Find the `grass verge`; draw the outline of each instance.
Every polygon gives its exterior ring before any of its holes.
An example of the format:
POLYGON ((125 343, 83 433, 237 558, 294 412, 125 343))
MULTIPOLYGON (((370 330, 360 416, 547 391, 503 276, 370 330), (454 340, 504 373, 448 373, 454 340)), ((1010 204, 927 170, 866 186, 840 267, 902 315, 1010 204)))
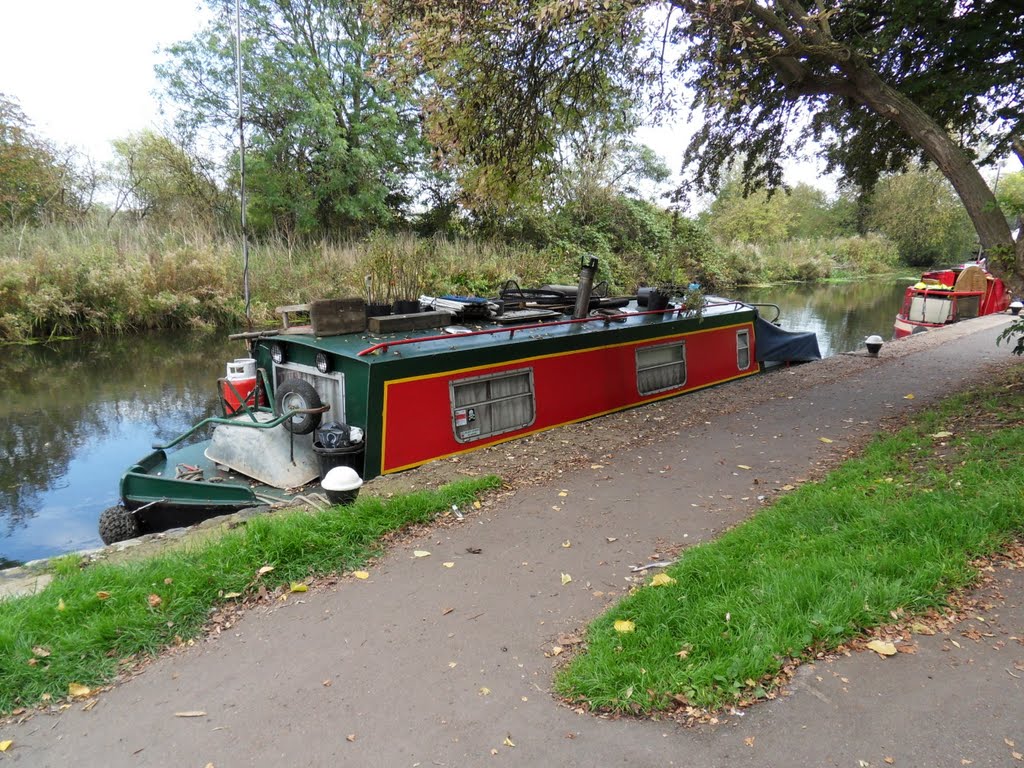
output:
POLYGON ((384 500, 365 496, 351 506, 318 513, 291 512, 253 518, 243 527, 216 540, 140 561, 121 564, 96 564, 80 569, 76 557, 56 561, 54 581, 38 595, 0 602, 0 712, 68 696, 71 683, 90 687, 110 682, 122 667, 169 645, 198 635, 217 603, 230 603, 267 588, 355 568, 382 550, 382 537, 411 525, 425 523, 454 504, 467 504, 479 493, 500 484, 496 477, 458 481, 435 491, 421 491, 384 500), (256 576, 265 565, 273 570, 256 576))
POLYGON ((809 658, 890 620, 890 611, 920 612, 942 605, 952 591, 970 584, 978 575, 970 561, 996 552, 1024 530, 1024 387, 1015 376, 978 391, 956 396, 914 418, 912 424, 897 433, 876 439, 859 459, 848 461, 819 483, 803 486, 716 540, 687 550, 666 573, 669 583, 642 587, 588 627, 586 650, 557 675, 556 687, 561 695, 595 709, 631 712, 674 709, 680 706, 715 708, 768 696, 781 670, 795 658, 809 658))

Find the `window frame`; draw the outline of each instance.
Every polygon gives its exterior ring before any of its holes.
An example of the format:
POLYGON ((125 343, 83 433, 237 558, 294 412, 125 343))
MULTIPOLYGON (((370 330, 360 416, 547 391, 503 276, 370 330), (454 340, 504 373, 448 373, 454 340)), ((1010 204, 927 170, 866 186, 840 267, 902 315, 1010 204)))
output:
POLYGON ((750 328, 738 329, 736 335, 737 357, 737 369, 740 371, 745 371, 750 369, 752 363, 750 337, 750 328), (741 351, 746 353, 746 365, 741 365, 740 355, 741 351), (741 337, 745 340, 745 346, 741 347, 740 342, 741 337))
MULTIPOLYGON (((534 370, 532 366, 449 380, 449 401, 452 432, 456 441, 461 444, 467 444, 527 428, 533 425, 537 418, 537 409, 534 370), (531 409, 529 420, 524 423, 466 437, 459 434, 456 411, 485 406, 490 407, 492 404, 529 397, 531 409), (459 386, 478 384, 505 378, 512 378, 526 374, 528 386, 527 392, 490 399, 470 404, 456 405, 456 391, 459 386)), ((490 391, 488 386, 488 397, 490 391)))
POLYGON ((635 363, 637 392, 640 396, 645 397, 684 388, 688 378, 688 369, 686 355, 686 339, 682 338, 656 344, 635 347, 635 363), (682 377, 680 382, 668 386, 646 391, 641 388, 641 374, 654 369, 682 364, 682 377), (666 347, 679 347, 681 351, 681 360, 651 365, 641 368, 640 355, 645 352, 666 347))

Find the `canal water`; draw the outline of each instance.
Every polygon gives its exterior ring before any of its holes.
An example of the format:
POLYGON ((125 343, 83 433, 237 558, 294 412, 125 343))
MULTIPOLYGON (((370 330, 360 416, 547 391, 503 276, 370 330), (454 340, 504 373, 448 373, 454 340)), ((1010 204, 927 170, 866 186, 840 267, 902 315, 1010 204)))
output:
MULTIPOLYGON (((154 442, 166 442, 216 411, 215 380, 225 374, 225 362, 245 354, 241 342, 228 342, 224 335, 179 335, 156 334, 22 347, 0 347, 0 482, 0 567, 101 545, 96 526, 100 512, 118 502, 118 481, 125 468, 145 455, 154 442)), ((784 329, 816 331, 823 356, 861 348, 864 337, 876 333, 890 339, 893 321, 908 279, 807 286, 777 286, 736 291, 731 295, 748 301, 780 304, 784 329)))

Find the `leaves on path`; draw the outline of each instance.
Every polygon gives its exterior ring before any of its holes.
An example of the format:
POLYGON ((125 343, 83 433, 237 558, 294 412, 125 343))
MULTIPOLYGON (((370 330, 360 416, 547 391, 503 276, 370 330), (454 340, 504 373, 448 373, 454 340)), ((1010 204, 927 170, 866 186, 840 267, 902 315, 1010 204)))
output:
POLYGON ((879 640, 873 640, 867 644, 867 648, 875 652, 884 657, 896 655, 897 651, 895 645, 891 642, 879 640))
POLYGON ((426 557, 431 555, 430 551, 422 550, 415 550, 413 553, 413 557, 417 558, 421 558, 426 557))
POLYGON ((511 734, 507 734, 506 738, 503 741, 503 745, 512 748, 513 748, 517 745, 511 740, 511 734))
POLYGON ((353 576, 358 579, 363 580, 369 579, 370 573, 364 570, 354 571, 353 576))
POLYGON ((902 398, 904 399, 911 400, 915 399, 915 395, 913 393, 909 393, 902 398))
POLYGON ((743 464, 739 464, 738 463, 737 468, 745 470, 751 470, 752 468, 751 466, 743 464))
POLYGON ((6 740, 0 741, 0 752, 5 752, 13 745, 13 740, 6 740))
POLYGON ((454 561, 448 561, 443 563, 442 562, 443 567, 448 568, 452 568, 456 565, 454 561))
POLYGON ((566 573, 561 573, 561 583, 563 586, 571 582, 572 578, 570 574, 566 573))
POLYGON ((478 695, 484 696, 488 696, 491 692, 489 688, 485 687, 481 687, 478 692, 478 695))
POLYGON ((562 548, 570 548, 572 545, 570 540, 567 540, 561 543, 562 548))
POLYGON ((206 711, 196 710, 192 710, 190 711, 185 711, 177 712, 173 715, 176 717, 183 718, 190 718, 203 717, 207 715, 206 711))

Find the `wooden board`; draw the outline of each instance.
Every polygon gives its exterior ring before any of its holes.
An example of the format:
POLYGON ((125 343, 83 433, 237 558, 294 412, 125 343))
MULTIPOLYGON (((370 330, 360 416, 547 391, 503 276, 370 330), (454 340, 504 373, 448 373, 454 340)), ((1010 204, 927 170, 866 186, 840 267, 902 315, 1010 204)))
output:
POLYGON ((444 327, 450 324, 452 320, 452 316, 449 312, 441 311, 424 312, 376 317, 369 318, 369 330, 376 334, 383 334, 444 327))
POLYGON ((332 336, 350 333, 360 333, 366 329, 366 313, 364 300, 358 298, 345 298, 341 299, 329 299, 313 301, 310 305, 310 317, 314 335, 319 336, 332 336))

